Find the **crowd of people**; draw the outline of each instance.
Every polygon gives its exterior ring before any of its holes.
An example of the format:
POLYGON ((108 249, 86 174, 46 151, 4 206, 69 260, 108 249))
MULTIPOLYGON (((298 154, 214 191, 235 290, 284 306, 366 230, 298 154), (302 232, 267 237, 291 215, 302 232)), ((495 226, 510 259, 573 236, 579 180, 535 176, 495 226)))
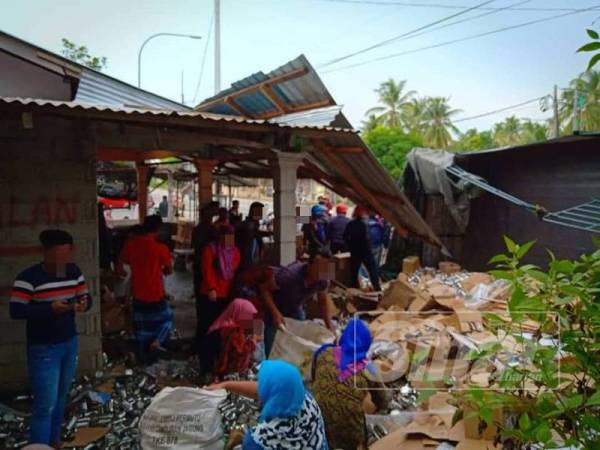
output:
MULTIPOLYGON (((286 318, 305 320, 305 304, 316 296, 321 322, 334 333, 336 328, 329 305, 328 287, 333 275, 331 254, 349 251, 354 285, 358 286, 359 271, 363 265, 368 272, 374 289, 380 290, 377 255, 385 241, 386 225, 376 216, 370 216, 364 208, 356 207, 352 219, 348 217, 348 206, 341 204, 335 208, 336 217, 330 218, 332 207, 324 200, 312 208, 310 220, 302 227, 308 258, 281 267, 264 264, 264 239, 272 233, 261 228, 264 204, 253 202, 244 218, 236 201, 229 210, 212 201, 201 209, 199 222, 193 231, 193 276, 197 323, 193 350, 207 379, 217 383, 210 386, 260 398, 262 409, 258 425, 246 434, 243 449, 296 448, 300 449, 357 448, 366 444, 366 430, 362 404, 367 392, 377 382, 367 355, 371 342, 369 330, 362 321, 353 320, 344 330, 337 346, 329 345, 320 348, 314 355, 312 389, 309 393, 297 368, 282 361, 270 360, 261 364, 257 382, 219 382, 229 373, 246 371, 254 361, 269 358, 278 330, 285 329, 286 318)), ((66 397, 77 366, 77 339, 75 315, 90 309, 91 298, 80 270, 71 260, 73 239, 67 232, 47 229, 40 237, 45 261, 26 270, 16 278, 10 302, 11 317, 27 320, 29 370, 34 398, 31 441, 60 448, 60 433, 66 397)), ((120 277, 131 277, 131 305, 137 357, 141 363, 150 363, 174 350, 170 339, 174 315, 165 292, 164 277, 173 273, 173 262, 168 246, 158 238, 163 224, 161 214, 147 216, 142 225, 132 226, 113 267, 120 277)), ((110 258, 101 252, 101 265, 111 266, 110 258)), ((100 240, 107 228, 102 216, 100 220, 100 240)), ((375 389, 372 394, 374 403, 381 403, 381 397, 375 389)))

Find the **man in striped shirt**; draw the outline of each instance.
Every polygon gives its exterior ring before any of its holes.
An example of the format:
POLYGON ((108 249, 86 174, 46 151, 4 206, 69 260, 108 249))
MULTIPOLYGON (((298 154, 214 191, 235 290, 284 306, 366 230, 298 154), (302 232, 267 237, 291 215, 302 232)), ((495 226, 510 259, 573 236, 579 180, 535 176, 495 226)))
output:
POLYGON ((28 368, 33 396, 33 404, 31 422, 31 443, 47 444, 59 448, 61 444, 61 428, 64 417, 65 402, 77 367, 78 344, 75 315, 86 311, 91 307, 91 299, 83 276, 78 266, 70 262, 73 248, 73 237, 63 230, 44 230, 39 237, 44 253, 43 262, 32 266, 20 273, 15 280, 10 300, 10 314, 13 319, 26 320, 28 351, 28 368))

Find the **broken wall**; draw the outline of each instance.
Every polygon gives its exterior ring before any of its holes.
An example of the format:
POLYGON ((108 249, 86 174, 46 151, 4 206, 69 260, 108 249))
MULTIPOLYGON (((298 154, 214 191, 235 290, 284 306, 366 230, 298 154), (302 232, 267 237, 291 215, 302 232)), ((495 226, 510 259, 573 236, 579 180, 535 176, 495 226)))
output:
POLYGON ((75 259, 87 280, 94 302, 93 309, 77 318, 80 337, 79 370, 86 372, 92 371, 101 365, 101 330, 98 287, 98 260, 95 155, 95 148, 91 133, 86 122, 73 118, 63 118, 13 111, 0 113, 0 381, 0 390, 10 390, 27 386, 25 321, 11 320, 9 313, 9 297, 13 280, 20 271, 41 260, 38 237, 39 233, 46 228, 61 228, 73 234, 76 248, 75 259))

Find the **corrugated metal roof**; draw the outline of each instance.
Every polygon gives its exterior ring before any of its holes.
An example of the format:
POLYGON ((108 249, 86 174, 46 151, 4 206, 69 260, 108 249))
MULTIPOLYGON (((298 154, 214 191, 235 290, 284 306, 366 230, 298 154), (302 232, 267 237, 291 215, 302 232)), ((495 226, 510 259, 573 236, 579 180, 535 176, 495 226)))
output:
POLYGON ((84 68, 81 75, 75 98, 76 102, 99 105, 111 105, 125 107, 131 107, 152 108, 165 110, 188 111, 192 109, 181 104, 140 89, 96 71, 90 69, 84 68))
MULTIPOLYGON (((273 121, 246 119, 234 116, 227 116, 195 111, 150 110, 124 107, 91 105, 78 102, 65 102, 35 99, 5 98, 0 97, 0 104, 13 104, 46 108, 53 110, 68 109, 72 110, 110 112, 115 114, 114 119, 125 118, 129 115, 139 114, 155 117, 160 125, 160 117, 181 118, 184 126, 186 120, 208 120, 272 126, 290 130, 305 129, 329 131, 323 134, 323 140, 337 156, 336 165, 320 150, 310 147, 306 160, 315 160, 334 190, 338 188, 343 196, 347 192, 353 192, 352 200, 370 207, 375 211, 384 216, 397 227, 402 227, 412 234, 431 243, 442 245, 429 226, 418 213, 404 195, 389 174, 374 157, 355 130, 314 125, 295 125, 293 116, 289 123, 277 123, 273 121), (335 152, 335 147, 361 147, 363 152, 335 152), (369 191, 370 196, 364 194, 364 190, 369 191)), ((225 168, 237 175, 245 170, 267 177, 271 177, 271 170, 247 161, 237 161, 228 164, 225 168)), ((305 114, 313 124, 328 120, 336 110, 330 109, 313 115, 305 114)), ((305 161, 300 169, 308 173, 313 173, 305 161)), ((252 152, 248 152, 251 160, 252 152)), ((300 120, 302 116, 294 118, 300 120)))
POLYGON ((273 118, 269 120, 270 122, 291 125, 320 126, 330 126, 341 113, 342 106, 338 105, 328 107, 305 111, 297 113, 293 113, 273 118))
MULTIPOLYGON (((330 105, 336 105, 334 100, 314 69, 303 54, 297 58, 268 73, 259 72, 234 83, 227 89, 214 96, 203 101, 196 109, 205 111, 226 113, 222 106, 226 106, 232 115, 238 113, 225 104, 225 99, 241 90, 289 73, 303 69, 307 72, 303 75, 272 85, 272 89, 281 102, 291 109, 312 105, 321 102, 326 102, 330 105), (220 98, 224 101, 215 104, 220 98)), ((261 116, 266 114, 277 113, 278 109, 269 98, 262 91, 255 91, 235 97, 235 101, 239 104, 241 108, 251 116, 261 116)))
POLYGON ((89 68, 55 53, 35 45, 4 32, 0 31, 0 48, 31 63, 54 71, 62 75, 70 77, 77 82, 77 89, 73 100, 89 104, 122 106, 176 110, 181 111, 191 111, 192 109, 182 104, 136 87, 106 74, 89 68))
POLYGON ((225 115, 196 111, 181 111, 154 109, 148 109, 110 105, 105 105, 91 104, 80 102, 69 102, 53 100, 10 97, 0 97, 0 102, 8 104, 17 103, 22 105, 49 106, 56 108, 62 108, 88 110, 103 112, 111 112, 125 114, 136 114, 156 116, 191 118, 198 118, 208 120, 253 124, 270 125, 277 126, 281 128, 304 129, 310 129, 324 131, 329 131, 342 133, 357 134, 356 130, 344 128, 325 126, 312 126, 281 123, 277 123, 269 120, 249 119, 237 116, 225 115))

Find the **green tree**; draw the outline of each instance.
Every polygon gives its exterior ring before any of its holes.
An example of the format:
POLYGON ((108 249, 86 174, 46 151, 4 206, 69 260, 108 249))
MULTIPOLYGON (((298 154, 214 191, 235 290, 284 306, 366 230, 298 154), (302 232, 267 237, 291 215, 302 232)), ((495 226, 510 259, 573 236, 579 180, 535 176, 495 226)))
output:
POLYGON ((410 102, 405 105, 402 118, 406 131, 413 134, 421 134, 425 112, 428 104, 428 100, 426 97, 417 99, 413 98, 410 102))
POLYGON ((440 97, 431 97, 426 99, 426 106, 423 114, 422 129, 422 134, 426 145, 433 148, 444 149, 448 149, 452 141, 452 133, 459 134, 459 130, 452 124, 452 119, 460 110, 451 108, 448 102, 450 98, 440 97))
POLYGON ((402 80, 397 83, 391 78, 383 83, 374 91, 378 94, 380 105, 369 109, 366 114, 368 116, 375 115, 379 124, 393 128, 402 128, 402 117, 407 105, 415 94, 414 91, 405 91, 406 80, 402 80))
POLYGON ((367 119, 362 121, 361 128, 363 133, 366 133, 371 131, 378 126, 378 119, 374 114, 370 114, 367 118, 367 119))
POLYGON ((61 52, 64 57, 94 70, 102 71, 106 67, 107 61, 107 57, 101 57, 91 56, 87 47, 85 46, 78 46, 73 42, 63 37, 62 42, 62 48, 61 52))
POLYGON ((466 131, 454 145, 452 150, 463 151, 476 151, 494 148, 496 146, 491 131, 484 131, 480 132, 474 128, 466 131))
POLYGON ((413 135, 409 135, 397 128, 391 128, 382 126, 378 126, 365 134, 364 139, 368 146, 380 162, 392 176, 395 179, 399 178, 403 173, 406 161, 406 156, 414 147, 422 147, 423 144, 419 137, 413 135))
POLYGON ((493 134, 495 143, 500 147, 517 145, 521 144, 521 123, 518 117, 512 116, 505 119, 505 121, 498 123, 494 125, 493 134))
POLYGON ((522 144, 527 144, 545 141, 548 137, 548 128, 546 124, 534 122, 528 119, 524 119, 521 124, 521 140, 520 138, 522 144))
POLYGON ((567 134, 573 133, 573 115, 575 99, 575 91, 578 95, 578 118, 579 130, 586 131, 596 131, 600 130, 600 71, 588 71, 583 73, 577 78, 571 81, 570 88, 563 91, 559 103, 559 117, 563 131, 567 134))

